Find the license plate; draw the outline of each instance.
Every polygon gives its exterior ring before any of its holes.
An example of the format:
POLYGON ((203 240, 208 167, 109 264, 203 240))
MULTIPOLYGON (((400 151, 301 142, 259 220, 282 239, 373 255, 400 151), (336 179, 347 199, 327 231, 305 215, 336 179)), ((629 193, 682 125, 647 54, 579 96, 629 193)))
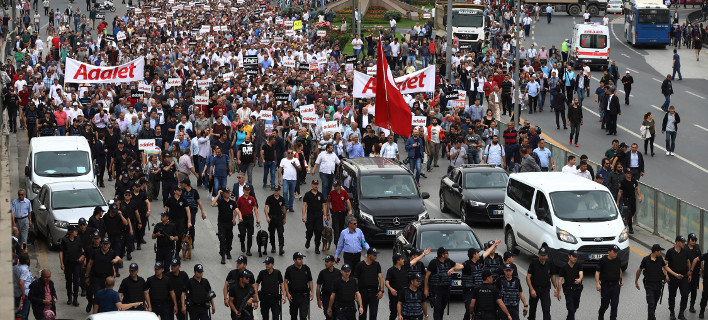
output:
POLYGON ((386 233, 388 235, 395 235, 401 230, 387 230, 386 233))
POLYGON ((590 254, 589 257, 590 260, 599 260, 606 256, 606 254, 590 254))
POLYGON ((452 280, 452 286, 461 286, 461 280, 452 280))
POLYGON ((493 210, 493 215, 503 215, 504 211, 505 210, 493 210))

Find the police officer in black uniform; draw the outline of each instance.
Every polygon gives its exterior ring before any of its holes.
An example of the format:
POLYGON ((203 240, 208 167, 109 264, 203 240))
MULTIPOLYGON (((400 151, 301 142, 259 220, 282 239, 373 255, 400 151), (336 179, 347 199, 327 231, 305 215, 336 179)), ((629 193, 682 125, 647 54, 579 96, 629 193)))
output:
POLYGON ((187 201, 191 216, 192 226, 188 228, 188 232, 191 238, 192 242, 192 248, 194 248, 195 238, 195 231, 194 224, 196 221, 196 215, 198 210, 200 210, 202 220, 206 220, 206 215, 202 204, 200 196, 197 190, 191 186, 191 182, 189 178, 186 178, 181 180, 181 187, 183 191, 182 195, 187 201))
POLYGON ((119 255, 115 251, 111 249, 111 241, 107 236, 101 239, 101 249, 94 252, 90 258, 86 270, 86 282, 91 288, 91 294, 89 296, 89 303, 85 312, 89 312, 93 308, 94 294, 100 290, 105 288, 105 282, 107 277, 114 277, 117 272, 115 265, 122 261, 119 255))
POLYGON ((231 270, 227 275, 224 285, 223 289, 224 299, 224 305, 228 307, 229 306, 228 301, 229 287, 237 283, 241 276, 241 271, 249 271, 249 275, 248 283, 252 285, 257 296, 258 294, 258 284, 256 283, 254 274, 247 269, 247 256, 241 254, 236 260, 236 269, 231 270))
POLYGON ((499 291, 493 283, 493 273, 489 270, 484 270, 482 276, 484 280, 482 285, 475 287, 469 307, 470 312, 474 314, 474 319, 479 320, 497 320, 497 307, 506 315, 506 319, 511 320, 512 318, 503 302, 499 291))
POLYGON ((171 287, 175 294, 177 304, 177 319, 182 320, 186 319, 186 312, 184 312, 184 302, 181 298, 184 291, 186 285, 189 280, 189 277, 185 271, 181 271, 181 261, 177 256, 170 261, 170 272, 166 274, 171 287))
POLYGON ((215 305, 213 300, 214 296, 209 281, 203 277, 204 267, 200 264, 194 265, 194 276, 187 281, 184 287, 184 291, 181 293, 180 298, 182 307, 181 312, 183 314, 188 311, 189 313, 189 318, 195 320, 210 320, 209 311, 211 307, 211 313, 215 314, 215 305))
POLYGON ((497 278, 496 285, 500 293, 502 301, 506 307, 512 319, 519 320, 519 299, 523 304, 523 313, 525 317, 528 312, 528 307, 521 283, 518 277, 514 276, 514 271, 518 270, 513 264, 508 263, 503 266, 504 275, 497 278))
MULTIPOLYGON (((518 272, 517 267, 515 264, 515 258, 516 254, 510 251, 506 251, 503 255, 503 260, 504 265, 509 264, 511 264, 514 269, 513 272, 513 276, 518 278, 518 272)), ((504 270, 500 269, 500 274, 496 277, 504 277, 504 270)))
POLYGON ((433 320, 442 320, 444 310, 449 300, 452 281, 450 274, 450 270, 455 271, 461 270, 464 266, 449 259, 449 252, 443 247, 437 248, 437 258, 429 262, 427 269, 425 279, 425 287, 424 292, 426 297, 430 297, 434 309, 433 320))
POLYGON ((279 270, 274 268, 274 258, 269 256, 264 261, 265 269, 260 271, 256 279, 256 283, 260 285, 260 290, 258 293, 260 304, 262 318, 265 320, 269 320, 272 313, 273 320, 278 320, 279 316, 282 311, 282 287, 284 282, 282 274, 279 270))
POLYGON ((426 267, 424 263, 420 261, 423 258, 428 255, 432 250, 429 248, 422 250, 414 248, 410 252, 410 259, 404 263, 404 268, 408 274, 408 278, 411 279, 417 274, 422 276, 426 274, 426 267))
POLYGON ((155 260, 163 263, 163 265, 169 263, 175 254, 175 241, 178 241, 178 238, 175 225, 169 221, 169 212, 161 212, 161 223, 155 225, 153 229, 152 239, 156 239, 156 256, 155 260))
POLYGON ((340 320, 355 320, 357 308, 355 302, 359 305, 358 311, 360 316, 364 315, 364 309, 362 305, 362 300, 356 280, 352 279, 351 274, 352 269, 350 265, 344 264, 341 270, 341 277, 336 279, 332 285, 332 292, 329 299, 329 303, 327 307, 327 312, 330 317, 340 320))
POLYGON ((82 270, 82 284, 86 291, 86 296, 89 303, 87 306, 87 313, 90 312, 93 307, 93 289, 90 283, 90 279, 88 276, 87 270, 88 264, 91 259, 95 253, 101 250, 101 236, 98 231, 95 231, 92 237, 92 241, 90 247, 84 251, 85 259, 86 262, 82 270))
MULTIPOLYGON (((463 263, 462 276, 463 298, 466 311, 463 317, 465 320, 469 319, 470 310, 467 310, 468 307, 472 298, 472 293, 475 287, 481 285, 483 281, 482 275, 482 271, 485 270, 484 262, 495 249, 499 245, 500 241, 494 241, 492 245, 482 252, 482 256, 480 258, 479 250, 475 248, 468 248, 468 260, 463 263)), ((497 259, 489 259, 495 263, 497 259)), ((494 272, 490 269, 487 269, 491 272, 494 272)), ((499 259, 498 255, 495 256, 499 259)))
MULTIPOLYGON (((90 257, 90 249, 92 246, 94 235, 97 231, 95 228, 89 227, 85 218, 80 218, 78 224, 78 233, 83 251, 84 261, 81 265, 80 282, 80 296, 86 296, 85 271, 85 267, 90 257)), ((96 246, 100 248, 100 234, 96 236, 99 241, 96 246)))
POLYGON ((676 320, 674 311, 676 295, 676 291, 679 290, 681 296, 679 314, 678 319, 685 319, 684 312, 687 306, 689 291, 689 283, 692 277, 691 262, 688 258, 688 250, 685 250, 686 240, 683 236, 678 235, 675 242, 675 246, 667 250, 665 258, 668 268, 674 272, 669 274, 668 288, 669 290, 669 298, 668 298, 670 314, 670 320, 676 320))
POLYGON ((138 211, 140 215, 140 220, 142 223, 138 229, 133 228, 136 234, 134 238, 136 243, 136 250, 141 250, 141 245, 146 243, 145 239, 144 241, 145 230, 149 222, 148 218, 151 212, 151 205, 146 191, 142 189, 143 184, 140 180, 133 182, 132 191, 132 197, 138 211))
POLYGON ((232 259, 231 253, 233 240, 233 230, 237 220, 236 202, 231 197, 231 193, 228 188, 224 188, 219 190, 216 197, 212 201, 210 206, 218 208, 217 227, 217 231, 219 242, 219 253, 221 257, 221 264, 225 264, 226 259, 232 259))
POLYGON ((353 276, 357 281, 359 292, 362 300, 364 312, 358 319, 365 320, 368 311, 370 315, 369 320, 377 320, 377 314, 379 301, 383 295, 384 284, 381 265, 376 261, 378 252, 375 248, 370 247, 367 252, 367 257, 356 265, 353 271, 353 276))
POLYGON ((398 296, 403 289, 408 286, 409 283, 407 270, 403 267, 406 259, 400 254, 394 252, 392 259, 393 265, 387 271, 384 283, 388 290, 389 304, 389 312, 390 310, 389 320, 396 320, 398 313, 398 296))
POLYGON ((315 253, 320 255, 320 245, 323 226, 323 216, 325 221, 329 220, 329 216, 326 212, 326 200, 323 194, 318 190, 319 182, 316 178, 311 183, 312 186, 311 191, 307 192, 303 197, 302 218, 303 221, 306 225, 306 237, 305 248, 309 250, 310 242, 314 234, 315 253))
POLYGON ((264 212, 268 223, 268 232, 270 233, 271 253, 275 253, 275 243, 276 233, 277 231, 279 246, 279 255, 284 255, 284 225, 286 222, 286 217, 285 213, 286 211, 284 198, 280 194, 281 187, 277 184, 273 190, 273 195, 268 196, 265 202, 264 212))
POLYGON ((290 310, 291 320, 296 320, 299 313, 299 319, 304 320, 309 316, 309 303, 314 297, 314 291, 312 275, 309 267, 302 262, 305 255, 300 252, 293 253, 293 264, 287 268, 284 277, 285 281, 284 285, 285 293, 290 304, 290 310))
POLYGON ((119 208, 121 214, 130 221, 130 229, 135 232, 127 233, 124 227, 123 243, 126 253, 126 257, 128 261, 132 260, 131 252, 135 250, 134 239, 135 234, 143 225, 136 201, 133 201, 133 195, 132 190, 129 188, 124 190, 123 201, 122 201, 119 208))
MULTIPOLYGON (((639 277, 643 269, 644 275, 643 283, 646 291, 646 295, 648 316, 647 320, 656 320, 655 311, 659 300, 661 296, 665 280, 668 280, 668 274, 673 272, 666 265, 662 255, 663 248, 658 244, 654 244, 651 250, 652 250, 651 254, 643 258, 638 269, 637 269, 635 277, 635 287, 640 291, 639 282, 638 283, 639 277)), ((699 317, 702 318, 703 312, 702 308, 699 317)))
POLYGON ((538 255, 538 259, 534 259, 529 266, 528 272, 526 277, 526 281, 529 288, 530 299, 529 320, 535 320, 537 307, 539 300, 540 300, 542 306, 543 318, 545 320, 551 320, 550 307, 551 300, 550 297, 550 290, 551 284, 555 287, 557 284, 555 279, 555 275, 552 269, 553 268, 552 263, 547 260, 548 256, 548 249, 545 247, 540 247, 538 255))
POLYGON ((397 303, 398 320, 428 320, 428 311, 424 296, 423 289, 419 288, 423 285, 423 277, 418 273, 409 278, 410 284, 398 292, 397 303))
POLYGON ((504 262, 502 256, 495 251, 501 240, 490 240, 485 244, 486 252, 485 250, 486 255, 483 259, 483 270, 489 270, 495 278, 502 274, 503 270, 504 262))
POLYGON ((249 283, 249 277, 253 277, 252 273, 246 270, 240 271, 238 282, 231 285, 229 289, 229 305, 231 312, 231 320, 253 320, 253 309, 258 307, 258 302, 255 290, 253 288, 249 283))
POLYGON ((575 320, 575 314, 579 307, 581 295, 583 288, 582 282, 583 276, 583 268, 582 264, 578 262, 578 252, 574 250, 568 252, 568 262, 561 267, 558 274, 556 288, 554 296, 560 300, 560 290, 562 288, 566 301, 566 308, 568 313, 567 320, 575 320))
POLYGON ((686 248, 685 248, 688 254, 688 257, 692 264, 691 271, 692 269, 692 275, 691 280, 689 283, 690 298, 689 311, 691 313, 696 313, 694 306, 696 301, 697 295, 697 291, 699 286, 701 270, 700 265, 701 249, 697 244, 698 236, 694 233, 689 233, 687 236, 687 240, 688 240, 686 248))
POLYGON ((82 242, 78 237, 78 230, 75 226, 70 225, 66 236, 61 239, 60 244, 61 249, 59 253, 61 268, 64 272, 66 282, 67 298, 68 298, 67 305, 79 306, 77 299, 79 292, 79 290, 81 267, 84 261, 82 242))
MULTIPOLYGON (((102 217, 106 230, 107 237, 110 239, 111 247, 122 260, 125 250, 124 249, 124 240, 125 230, 128 229, 128 234, 132 234, 132 229, 129 222, 115 204, 109 206, 108 214, 106 214, 102 217)), ((119 267, 122 267, 122 262, 118 262, 114 266, 116 273, 115 277, 120 277, 119 271, 119 267)), ((102 285, 98 290, 103 289, 102 285)))
POLYGON ((146 281, 144 291, 148 310, 154 313, 162 319, 172 319, 172 315, 177 313, 176 297, 171 287, 168 279, 164 274, 164 264, 160 261, 156 261, 154 268, 154 275, 149 277, 146 281))
MULTIPOLYGON (((608 307, 611 306, 610 320, 616 320, 618 307, 620 290, 623 285, 622 277, 621 262, 618 256, 619 248, 617 245, 613 245, 608 251, 608 255, 602 258, 598 263, 597 270, 595 274, 596 285, 597 291, 601 292, 601 303, 600 305, 598 319, 604 319, 604 314, 608 307)), ((684 302, 684 309, 686 305, 684 302)))
POLYGON ((317 286, 316 294, 318 307, 323 310, 326 320, 331 320, 335 318, 328 316, 328 309, 333 281, 341 277, 340 270, 334 267, 335 258, 331 255, 326 255, 324 262, 325 268, 320 271, 316 280, 317 286))
POLYGON ((168 212, 169 214, 170 221, 175 224, 178 237, 185 235, 189 227, 191 227, 193 222, 191 219, 191 215, 187 200, 183 195, 183 189, 179 186, 175 186, 172 190, 173 194, 165 203, 164 210, 168 212))
POLYGON ((177 186, 177 172, 176 168, 177 164, 173 161, 169 152, 165 152, 163 155, 163 160, 160 164, 160 168, 162 188, 162 196, 163 204, 167 204, 167 200, 172 194, 173 189, 177 186))
MULTIPOLYGON (((145 299, 144 289, 145 285, 145 280, 138 275, 139 269, 138 264, 132 262, 129 267, 129 276, 123 279, 120 285, 118 292, 123 304, 126 304, 138 302, 144 303, 145 299)), ((131 308, 131 310, 144 310, 144 304, 131 308)))

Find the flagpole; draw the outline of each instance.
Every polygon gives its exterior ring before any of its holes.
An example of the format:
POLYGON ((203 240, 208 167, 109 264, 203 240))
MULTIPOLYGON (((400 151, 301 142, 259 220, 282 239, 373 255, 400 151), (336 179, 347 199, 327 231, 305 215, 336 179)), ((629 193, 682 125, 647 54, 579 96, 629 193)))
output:
MULTIPOLYGON (((391 124, 390 111, 387 94, 385 95, 384 95, 386 103, 386 107, 388 123, 389 135, 391 134, 392 129, 391 124)), ((379 30, 379 46, 382 46, 381 41, 381 33, 379 30)), ((384 81, 384 89, 387 90, 387 81, 384 81)), ((384 73, 386 73, 388 69, 384 69, 384 73)), ((384 56, 384 61, 385 59, 385 54, 384 56)), ((395 38, 395 33, 394 36, 395 38)), ((386 92, 388 91, 383 91, 386 92)))

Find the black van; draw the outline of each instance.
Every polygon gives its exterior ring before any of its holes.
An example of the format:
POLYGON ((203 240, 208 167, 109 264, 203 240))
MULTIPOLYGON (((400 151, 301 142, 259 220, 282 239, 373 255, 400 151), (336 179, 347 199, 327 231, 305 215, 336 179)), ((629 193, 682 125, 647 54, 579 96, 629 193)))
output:
POLYGON ((420 192, 412 174, 407 167, 392 159, 373 157, 342 159, 342 170, 338 172, 338 177, 350 194, 354 214, 358 221, 358 227, 363 231, 368 241, 383 240, 393 240, 399 232, 409 223, 430 218, 423 200, 430 198, 427 192, 420 192))

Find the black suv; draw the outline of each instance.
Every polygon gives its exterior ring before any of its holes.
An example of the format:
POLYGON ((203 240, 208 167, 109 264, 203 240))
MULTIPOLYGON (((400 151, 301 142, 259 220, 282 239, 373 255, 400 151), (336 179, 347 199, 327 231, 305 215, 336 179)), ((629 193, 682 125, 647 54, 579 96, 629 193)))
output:
POLYGON ((503 221, 504 202, 508 178, 508 174, 504 169, 490 165, 465 165, 452 170, 449 175, 442 178, 439 191, 440 209, 443 213, 452 211, 458 214, 462 220, 468 223, 475 221, 503 221))
POLYGON ((359 226, 369 241, 393 239, 407 224, 430 217, 423 202, 430 196, 427 192, 420 192, 410 171, 403 165, 391 159, 372 157, 342 159, 342 170, 338 173, 340 179, 349 192, 354 214, 358 220, 359 226))
MULTIPOLYGON (((410 254, 413 249, 418 249, 422 251, 431 247, 432 253, 422 258, 421 261, 427 267, 432 260, 436 258, 436 248, 443 247, 448 250, 450 259, 457 263, 462 263, 468 259, 467 253, 469 248, 476 248, 481 251, 482 245, 470 226, 460 220, 454 219, 430 219, 412 223, 405 227, 402 232, 398 235, 394 243, 393 252, 401 254, 408 260, 410 259, 410 254)), ((452 274, 452 283, 451 292, 455 294, 462 294, 461 276, 461 272, 457 271, 452 274)))

